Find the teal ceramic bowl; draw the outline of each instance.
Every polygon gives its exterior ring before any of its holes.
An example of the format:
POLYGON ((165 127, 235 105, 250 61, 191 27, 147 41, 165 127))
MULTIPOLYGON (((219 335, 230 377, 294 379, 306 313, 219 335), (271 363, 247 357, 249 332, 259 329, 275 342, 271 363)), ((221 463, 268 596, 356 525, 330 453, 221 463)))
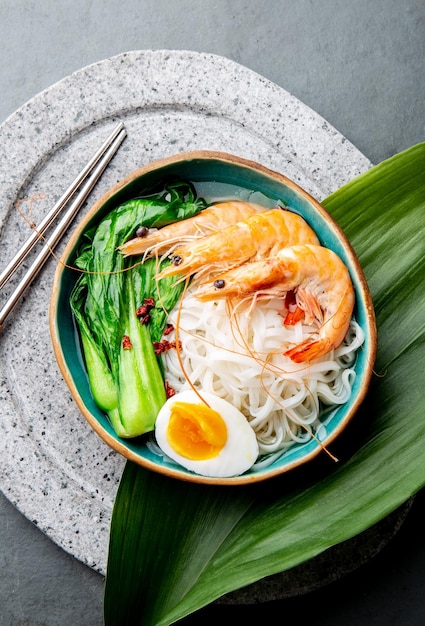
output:
POLYGON ((81 412, 102 440, 109 446, 128 459, 148 469, 179 479, 193 482, 224 485, 249 484, 280 475, 313 459, 339 435, 351 420, 365 396, 370 382, 376 351, 376 330, 373 306, 367 284, 358 260, 349 242, 339 226, 316 200, 288 178, 261 165, 229 154, 206 151, 183 153, 149 164, 135 171, 105 194, 90 210, 69 241, 55 275, 50 307, 50 328, 55 355, 62 374, 81 412), (296 444, 266 468, 249 471, 241 476, 230 478, 213 478, 200 476, 166 462, 147 447, 143 437, 133 439, 120 439, 115 433, 106 416, 96 405, 91 394, 69 301, 70 293, 79 274, 65 266, 72 266, 83 233, 116 206, 161 184, 163 180, 173 176, 191 181, 200 196, 207 198, 226 198, 233 197, 251 200, 272 207, 278 201, 286 203, 303 217, 315 231, 323 245, 335 251, 349 268, 356 295, 354 315, 365 334, 365 342, 358 354, 355 366, 356 376, 350 400, 327 416, 321 445, 314 440, 301 444, 296 444))

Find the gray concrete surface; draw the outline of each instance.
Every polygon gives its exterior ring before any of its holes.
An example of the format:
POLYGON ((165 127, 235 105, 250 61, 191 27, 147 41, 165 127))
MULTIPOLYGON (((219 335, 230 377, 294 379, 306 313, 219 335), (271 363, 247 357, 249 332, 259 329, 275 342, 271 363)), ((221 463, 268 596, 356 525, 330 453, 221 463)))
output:
MULTIPOLYGON (((184 49, 215 53, 237 61, 285 88, 331 123, 375 163, 425 139, 425 0, 269 0, 263 3, 256 0, 123 0, 41 0, 1 0, 0 5, 0 122, 38 92, 81 67, 126 50, 143 49, 184 49)), ((212 606, 184 621, 188 624, 198 624, 209 618, 228 622, 244 618, 247 624, 269 619, 276 607, 283 619, 288 611, 301 612, 304 625, 417 625, 425 623, 423 584, 425 580, 425 547, 422 540, 421 520, 424 514, 424 495, 420 494, 398 536, 381 553, 360 570, 320 591, 279 604, 250 608, 212 606)), ((0 499, 0 626, 97 626, 102 624, 103 579, 61 550, 25 520, 2 495, 0 499)))

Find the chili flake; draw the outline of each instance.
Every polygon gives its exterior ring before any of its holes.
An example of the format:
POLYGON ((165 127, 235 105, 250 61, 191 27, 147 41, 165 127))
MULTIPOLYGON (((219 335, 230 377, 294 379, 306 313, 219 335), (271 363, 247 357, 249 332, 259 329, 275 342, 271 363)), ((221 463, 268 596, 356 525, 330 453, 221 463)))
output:
POLYGON ((178 347, 176 341, 171 341, 171 342, 165 339, 163 339, 159 342, 153 342, 154 350, 155 354, 159 355, 168 350, 175 348, 181 349, 181 343, 179 340, 178 345, 178 347))
POLYGON ((155 307, 155 302, 153 298, 151 297, 149 297, 144 299, 144 305, 148 307, 148 308, 152 308, 155 307))
POLYGON ((136 311, 136 316, 139 317, 143 317, 147 315, 149 311, 149 308, 145 305, 140 305, 136 311))
POLYGON ((129 336, 125 335, 124 334, 122 341, 122 346, 124 350, 128 350, 133 348, 131 347, 133 347, 129 336))
POLYGON ((166 398, 169 398, 175 395, 176 393, 176 392, 167 381, 165 381, 164 386, 165 386, 166 398))
POLYGON ((143 305, 139 306, 136 311, 136 316, 139 317, 144 317, 151 309, 155 307, 155 302, 153 298, 149 297, 144 299, 143 305))

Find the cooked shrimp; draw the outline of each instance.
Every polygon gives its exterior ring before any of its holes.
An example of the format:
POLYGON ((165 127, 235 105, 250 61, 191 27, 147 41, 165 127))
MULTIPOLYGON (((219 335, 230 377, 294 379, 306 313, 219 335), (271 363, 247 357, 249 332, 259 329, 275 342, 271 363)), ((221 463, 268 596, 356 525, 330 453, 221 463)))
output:
POLYGON ((172 247, 173 245, 178 244, 219 231, 227 226, 265 209, 265 207, 254 203, 239 201, 230 201, 215 204, 203 210, 197 215, 187 219, 170 224, 159 229, 144 229, 142 224, 142 235, 134 238, 121 245, 118 249, 126 256, 149 253, 154 250, 160 252, 172 247))
POLYGON ((316 234, 301 216, 280 208, 274 208, 250 216, 217 232, 175 249, 171 258, 172 264, 168 266, 159 274, 158 278, 176 275, 189 276, 201 270, 205 273, 226 269, 250 260, 258 260, 274 254, 284 246, 296 244, 319 244, 316 234))
POLYGON ((336 253, 329 249, 314 245, 297 245, 283 248, 273 257, 263 260, 247 263, 216 276, 214 282, 210 282, 199 288, 197 295, 201 300, 211 300, 219 298, 241 298, 252 294, 280 296, 294 290, 296 303, 304 312, 306 324, 312 324, 315 319, 320 326, 317 331, 318 337, 313 336, 285 352, 294 362, 301 363, 320 357, 341 344, 348 330, 353 310, 355 298, 354 290, 347 267, 336 253))

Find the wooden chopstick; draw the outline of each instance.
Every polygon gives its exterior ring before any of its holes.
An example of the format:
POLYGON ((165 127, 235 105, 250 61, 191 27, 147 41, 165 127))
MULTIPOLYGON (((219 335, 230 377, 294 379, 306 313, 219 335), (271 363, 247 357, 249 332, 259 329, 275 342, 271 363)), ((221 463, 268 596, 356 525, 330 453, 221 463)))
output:
POLYGON ((29 253, 44 233, 68 202, 82 183, 87 177, 120 133, 124 128, 124 124, 120 122, 82 170, 57 202, 43 219, 31 235, 12 259, 0 275, 0 289, 7 282, 29 253))
POLYGON ((91 167, 92 173, 82 186, 75 198, 50 236, 46 240, 42 249, 0 312, 0 331, 3 330, 3 326, 6 319, 17 303, 25 290, 34 279, 51 253, 51 251, 57 244, 66 231, 79 210, 124 139, 127 134, 122 124, 120 129, 102 157, 97 159, 97 163, 91 167))

